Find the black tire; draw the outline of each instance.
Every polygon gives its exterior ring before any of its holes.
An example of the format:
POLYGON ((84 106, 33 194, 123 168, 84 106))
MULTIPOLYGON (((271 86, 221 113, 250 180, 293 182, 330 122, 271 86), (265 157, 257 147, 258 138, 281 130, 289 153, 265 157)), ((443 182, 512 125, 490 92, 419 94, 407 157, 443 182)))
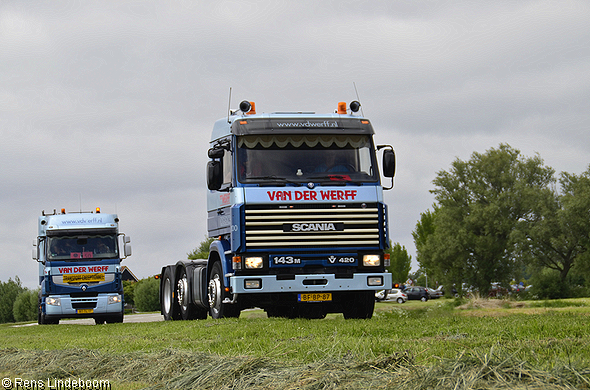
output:
POLYGON ((401 297, 397 299, 397 302, 401 304, 405 302, 403 299, 403 297, 402 299, 401 297))
POLYGON ((166 267, 165 271, 164 271, 161 283, 162 283, 161 296, 161 308, 163 316, 166 321, 171 320, 179 320, 181 317, 180 308, 178 302, 175 298, 175 279, 170 267, 166 267))
POLYGON ((428 301, 428 297, 424 296, 422 296, 421 299, 422 302, 424 302, 428 301))
POLYGON ((372 318, 373 313, 375 305, 374 292, 370 290, 368 291, 361 291, 357 292, 352 301, 346 305, 346 306, 343 310, 343 314, 345 319, 368 319, 372 318))
POLYGON ((41 325, 46 325, 59 324, 59 319, 47 319, 45 315, 42 312, 42 307, 41 309, 42 301, 41 292, 39 292, 38 299, 38 324, 41 325))
POLYGON ((216 261, 213 265, 209 275, 207 291, 209 306, 209 312, 212 318, 216 319, 225 318, 239 318, 240 312, 238 305, 236 304, 223 303, 223 292, 225 288, 223 274, 221 265, 219 261, 216 261))
POLYGON ((199 308, 190 301, 190 289, 186 271, 187 270, 183 267, 178 277, 176 284, 176 298, 180 311, 180 316, 182 320, 207 319, 207 310, 199 308))
POLYGON ((106 318, 106 323, 123 323, 124 315, 124 313, 120 313, 106 318))

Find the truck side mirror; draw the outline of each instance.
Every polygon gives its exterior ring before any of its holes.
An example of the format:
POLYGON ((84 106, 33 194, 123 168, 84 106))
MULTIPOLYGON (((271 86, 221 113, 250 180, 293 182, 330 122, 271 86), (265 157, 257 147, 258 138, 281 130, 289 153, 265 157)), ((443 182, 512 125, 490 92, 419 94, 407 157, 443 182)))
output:
POLYGON ((386 149, 385 151, 384 149, 383 160, 383 174, 385 177, 389 177, 393 178, 395 175, 395 170, 396 166, 395 155, 393 149, 386 149))
POLYGON ((128 257, 132 255, 131 243, 125 243, 124 248, 125 253, 125 257, 128 257))
POLYGON ((223 183, 223 178, 222 165, 221 161, 209 161, 207 165, 207 183, 209 190, 219 190, 223 183))
POLYGON ((208 150, 208 157, 212 159, 219 159, 223 158, 225 151, 224 149, 220 148, 213 148, 208 150))
POLYGON ((32 259, 37 261, 39 260, 38 249, 38 244, 36 240, 33 241, 32 255, 32 259))

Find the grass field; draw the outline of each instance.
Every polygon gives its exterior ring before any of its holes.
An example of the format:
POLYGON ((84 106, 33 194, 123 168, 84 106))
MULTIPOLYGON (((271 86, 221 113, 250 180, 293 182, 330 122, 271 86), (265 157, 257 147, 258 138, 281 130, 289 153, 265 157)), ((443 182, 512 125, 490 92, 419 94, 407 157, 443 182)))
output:
POLYGON ((590 299, 554 301, 549 303, 472 300, 460 306, 452 299, 425 302, 378 303, 372 320, 344 320, 341 315, 330 315, 324 320, 268 319, 262 311, 244 312, 239 319, 93 325, 73 325, 12 327, 10 323, 0 326, 0 374, 9 378, 41 379, 56 378, 80 378, 92 380, 109 380, 113 389, 165 388, 224 389, 570 389, 590 389, 590 299))

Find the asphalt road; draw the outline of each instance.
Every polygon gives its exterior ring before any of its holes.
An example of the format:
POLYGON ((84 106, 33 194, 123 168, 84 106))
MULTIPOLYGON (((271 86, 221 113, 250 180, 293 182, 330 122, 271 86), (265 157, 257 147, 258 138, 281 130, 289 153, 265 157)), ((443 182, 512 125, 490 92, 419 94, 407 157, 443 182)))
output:
MULTIPOLYGON (((158 313, 140 313, 136 314, 129 314, 124 316, 124 323, 135 323, 150 322, 163 321, 164 319, 162 315, 158 313)), ((91 325, 95 325, 94 319, 90 318, 84 319, 66 319, 60 320, 60 324, 74 324, 91 325)), ((14 327, 33 326, 39 325, 36 323, 28 323, 30 324, 14 325, 14 327)))

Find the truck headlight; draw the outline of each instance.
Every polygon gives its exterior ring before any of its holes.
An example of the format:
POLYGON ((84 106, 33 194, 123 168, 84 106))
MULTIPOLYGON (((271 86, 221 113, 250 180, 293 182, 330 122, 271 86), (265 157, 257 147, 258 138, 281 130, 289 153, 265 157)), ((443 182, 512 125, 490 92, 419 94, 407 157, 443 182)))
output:
POLYGON ((363 266, 370 267, 379 266, 380 264, 380 255, 372 254, 368 254, 363 256, 363 266))
POLYGON ((246 257, 244 262, 245 264, 245 268, 248 269, 259 269, 263 268, 263 258, 261 257, 246 257))
POLYGON ((122 301, 121 295, 111 295, 113 296, 108 296, 108 301, 107 299, 108 304, 110 304, 121 303, 122 301))
POLYGON ((370 286, 383 286, 383 278, 380 276, 369 276, 367 279, 367 285, 370 286))
POLYGON ((261 279, 246 279, 244 282, 244 288, 247 289, 259 289, 263 286, 261 286, 262 282, 261 279))
POLYGON ((61 306, 61 299, 59 298, 52 297, 48 297, 45 302, 47 305, 56 306, 61 306))

